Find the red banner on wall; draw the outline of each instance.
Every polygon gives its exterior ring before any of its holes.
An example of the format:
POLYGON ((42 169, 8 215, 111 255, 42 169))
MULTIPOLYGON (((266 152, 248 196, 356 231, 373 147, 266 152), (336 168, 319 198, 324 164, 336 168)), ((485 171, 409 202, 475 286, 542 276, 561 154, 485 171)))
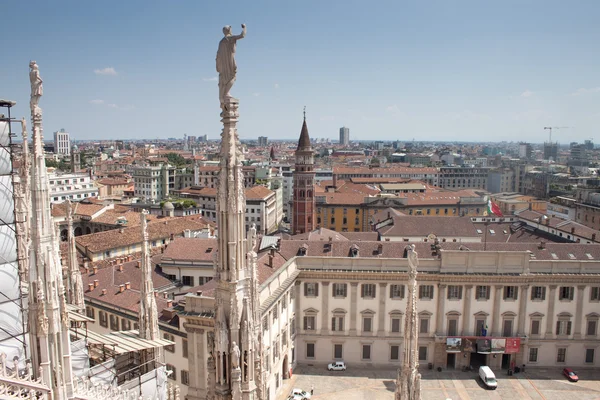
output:
POLYGON ((506 338, 506 342, 505 353, 518 353, 520 348, 520 338, 506 338))

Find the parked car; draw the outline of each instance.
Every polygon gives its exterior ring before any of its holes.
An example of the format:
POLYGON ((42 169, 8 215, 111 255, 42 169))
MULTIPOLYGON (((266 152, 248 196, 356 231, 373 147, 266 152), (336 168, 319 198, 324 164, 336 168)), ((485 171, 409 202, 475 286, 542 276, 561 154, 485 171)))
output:
POLYGON ((293 400, 307 400, 311 398, 311 394, 307 392, 297 388, 294 388, 291 393, 288 399, 293 400))
POLYGON ((346 370, 346 366, 344 362, 342 361, 338 361, 333 363, 328 364, 328 370, 331 371, 344 371, 346 370))
POLYGON ((563 371, 563 375, 565 375, 569 381, 574 382, 578 382, 579 379, 577 375, 572 369, 568 368, 564 368, 563 371))
POLYGON ((482 381, 485 385, 487 387, 491 389, 496 389, 497 387, 497 381, 495 375, 491 369, 487 366, 481 366, 479 369, 479 376, 482 381))

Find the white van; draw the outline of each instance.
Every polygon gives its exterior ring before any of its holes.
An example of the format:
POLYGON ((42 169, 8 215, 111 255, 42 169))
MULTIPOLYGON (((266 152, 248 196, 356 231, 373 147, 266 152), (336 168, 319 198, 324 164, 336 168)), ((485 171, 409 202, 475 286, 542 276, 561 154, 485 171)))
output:
POLYGON ((495 389, 497 388, 497 381, 495 375, 491 369, 487 366, 481 366, 479 369, 479 376, 482 381, 488 388, 495 389))

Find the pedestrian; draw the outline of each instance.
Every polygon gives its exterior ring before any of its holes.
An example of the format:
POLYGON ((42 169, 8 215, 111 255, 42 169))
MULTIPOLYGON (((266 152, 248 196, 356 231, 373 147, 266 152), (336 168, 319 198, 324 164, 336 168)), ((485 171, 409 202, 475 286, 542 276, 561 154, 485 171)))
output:
POLYGON ((311 396, 314 394, 314 385, 311 385, 311 392, 310 390, 311 396))

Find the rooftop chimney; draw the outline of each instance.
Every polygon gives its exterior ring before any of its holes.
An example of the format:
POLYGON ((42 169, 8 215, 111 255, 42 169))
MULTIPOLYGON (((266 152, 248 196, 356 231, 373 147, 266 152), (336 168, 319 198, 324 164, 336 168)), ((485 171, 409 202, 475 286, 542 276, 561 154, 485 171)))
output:
POLYGON ((594 241, 596 240, 596 233, 593 233, 591 236, 591 240, 594 241))
POLYGON ((94 289, 94 284, 92 283, 88 283, 88 290, 91 291, 94 289))
POLYGON ((571 230, 571 234, 575 234, 575 227, 572 227, 571 230))
POLYGON ((107 294, 107 289, 102 289, 102 294, 103 296, 107 294))
POLYGON ((273 263, 274 255, 271 253, 269 253, 268 258, 268 266, 271 268, 273 268, 273 263))
POLYGON ((97 266, 93 266, 93 274, 94 276, 97 272, 98 271, 98 267, 97 266))
POLYGON ((202 293, 204 293, 200 290, 199 289, 196 293, 197 296, 202 296, 202 293))
POLYGON ((137 268, 141 268, 141 261, 137 261, 137 265, 136 263, 137 268))
POLYGON ((93 281, 93 284, 94 288, 98 287, 99 283, 99 279, 98 281, 97 279, 93 281))
POLYGON ((167 308, 169 308, 173 306, 173 302, 170 298, 168 301, 167 299, 167 308))
POLYGON ((121 272, 123 272, 123 266, 121 263, 118 267, 118 271, 121 272))
POLYGON ((125 286, 126 285, 122 284, 120 285, 119 286, 119 292, 121 293, 125 291, 125 286))
POLYGON ((126 282, 125 285, 125 289, 127 289, 127 290, 131 289, 131 286, 130 282, 126 282))
POLYGON ((541 241, 539 245, 539 249, 545 249, 545 242, 543 241, 541 241))
POLYGON ((163 297, 164 299, 168 299, 168 293, 167 292, 163 292, 163 297))
POLYGON ((124 231, 124 229, 123 228, 119 228, 119 233, 123 233, 124 231))

